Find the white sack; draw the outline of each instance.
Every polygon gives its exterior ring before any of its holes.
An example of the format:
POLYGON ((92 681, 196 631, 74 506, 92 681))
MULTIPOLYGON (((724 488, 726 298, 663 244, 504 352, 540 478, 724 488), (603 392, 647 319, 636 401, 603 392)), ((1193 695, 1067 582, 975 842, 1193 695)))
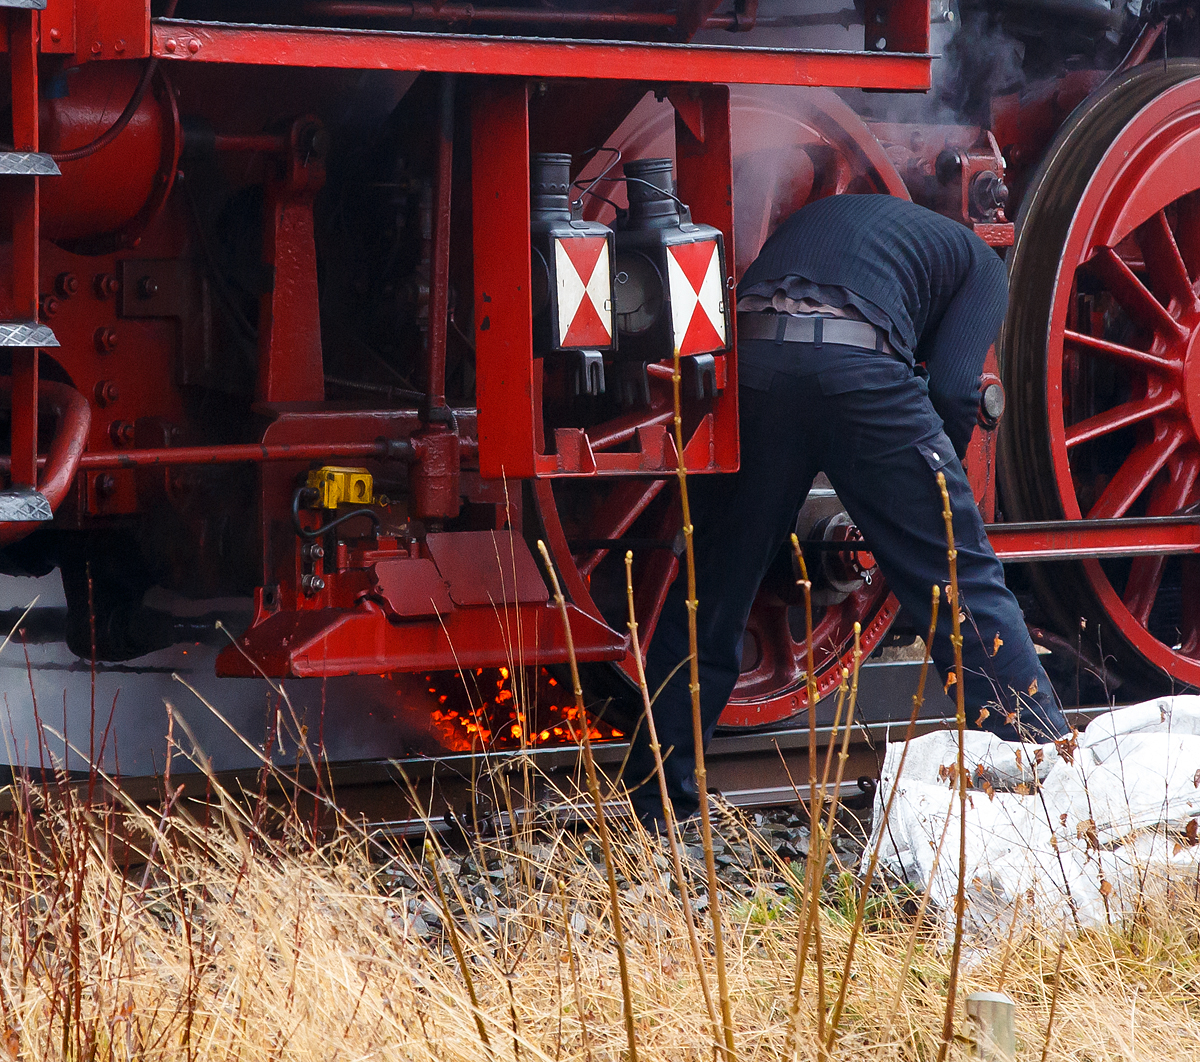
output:
MULTIPOLYGON (((967 923, 978 945, 1006 933, 1019 897, 1022 917, 1044 922, 1068 918, 1080 925, 1101 924, 1131 910, 1148 879, 1195 880, 1200 871, 1200 846, 1189 843, 1188 823, 1200 817, 1200 696, 1175 696, 1105 713, 1087 727, 1070 764, 1059 757, 1054 747, 1007 743, 987 733, 967 732, 964 753, 972 784, 967 803, 967 923)), ((904 745, 888 745, 875 802, 874 831, 866 849, 872 852, 890 792, 897 791, 881 851, 881 864, 922 893, 931 880, 931 897, 952 927, 959 861, 958 797, 953 781, 957 755, 957 733, 942 730, 913 740, 898 785, 895 778, 904 745)))

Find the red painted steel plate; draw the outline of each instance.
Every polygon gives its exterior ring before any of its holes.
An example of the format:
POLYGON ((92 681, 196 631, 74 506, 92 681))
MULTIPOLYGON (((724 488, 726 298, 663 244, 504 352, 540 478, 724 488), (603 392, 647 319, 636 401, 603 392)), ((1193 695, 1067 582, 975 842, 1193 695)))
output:
POLYGON ((428 533, 426 543, 431 558, 447 584, 451 600, 458 606, 498 606, 516 603, 545 603, 549 595, 536 563, 524 540, 504 531, 428 533))
POLYGON ((432 561, 424 558, 404 558, 377 562, 374 566, 375 589, 382 599, 389 615, 398 619, 421 618, 449 613, 453 608, 445 581, 432 561))
POLYGON ((451 72, 508 76, 645 81, 801 85, 909 90, 929 89, 931 56, 925 54, 771 49, 746 47, 455 35, 158 20, 152 26, 153 54, 161 59, 277 66, 451 72))

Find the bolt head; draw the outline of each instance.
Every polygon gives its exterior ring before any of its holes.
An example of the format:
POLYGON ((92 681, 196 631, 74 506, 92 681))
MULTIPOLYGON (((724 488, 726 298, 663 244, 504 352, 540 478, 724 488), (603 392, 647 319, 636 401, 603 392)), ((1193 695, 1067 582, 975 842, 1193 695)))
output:
POLYGON ((114 329, 110 327, 101 327, 96 330, 94 337, 95 344, 99 352, 103 354, 110 353, 115 350, 117 343, 117 335, 114 329))
POLYGON ((144 276, 139 280, 138 289, 139 298, 146 299, 152 298, 159 293, 159 286, 157 281, 151 276, 144 276))
POLYGON ((99 41, 94 41, 91 46, 91 54, 97 55, 101 54, 102 50, 102 43, 99 41))
POLYGON ((79 288, 79 283, 78 278, 74 273, 68 272, 63 272, 57 276, 55 284, 56 291, 60 298, 68 298, 76 294, 79 288))
POLYGON ((129 446, 134 442, 135 434, 134 425, 127 421, 114 421, 110 424, 109 433, 113 443, 117 446, 129 446))
POLYGON ((118 278, 115 274, 97 274, 94 279, 93 285, 95 293, 98 298, 103 299, 116 294, 120 289, 120 282, 118 278))

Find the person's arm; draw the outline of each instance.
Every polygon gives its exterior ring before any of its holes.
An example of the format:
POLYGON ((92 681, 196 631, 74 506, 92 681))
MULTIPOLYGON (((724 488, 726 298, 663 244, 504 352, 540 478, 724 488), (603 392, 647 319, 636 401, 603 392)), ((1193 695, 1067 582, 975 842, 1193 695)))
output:
POLYGON ((980 240, 972 235, 962 278, 949 305, 933 332, 924 339, 917 352, 918 360, 925 361, 929 377, 930 397, 960 460, 965 454, 977 419, 980 378, 988 349, 997 337, 1007 306, 1007 279, 1005 266, 998 256, 980 240))

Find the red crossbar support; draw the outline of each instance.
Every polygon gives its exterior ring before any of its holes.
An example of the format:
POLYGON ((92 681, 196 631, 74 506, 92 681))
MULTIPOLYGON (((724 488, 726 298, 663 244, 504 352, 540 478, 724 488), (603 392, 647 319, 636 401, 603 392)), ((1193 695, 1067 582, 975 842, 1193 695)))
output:
POLYGON ((384 69, 536 77, 668 82, 806 85, 904 90, 929 89, 931 55, 889 52, 870 53, 549 39, 247 25, 160 20, 152 25, 154 56, 178 61, 354 69, 384 69))
POLYGON ((1200 517, 1168 517, 1110 520, 1073 520, 1033 523, 992 524, 987 526, 988 538, 1001 561, 1043 561, 1192 553, 1200 553, 1200 517))

